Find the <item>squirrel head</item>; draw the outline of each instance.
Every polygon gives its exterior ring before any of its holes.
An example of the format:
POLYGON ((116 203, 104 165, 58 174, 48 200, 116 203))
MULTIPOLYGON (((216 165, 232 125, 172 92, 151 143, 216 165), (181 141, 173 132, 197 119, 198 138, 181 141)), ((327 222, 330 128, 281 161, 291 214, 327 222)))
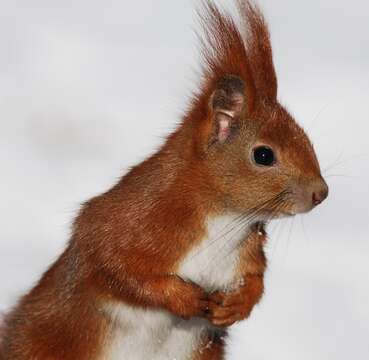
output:
POLYGON ((328 194, 328 187, 322 176, 317 158, 312 145, 306 134, 284 107, 277 101, 277 80, 274 67, 269 32, 263 16, 258 8, 248 1, 238 0, 238 7, 242 25, 237 25, 231 16, 221 11, 209 1, 205 2, 205 9, 199 14, 204 30, 202 45, 202 52, 204 60, 202 84, 200 90, 194 98, 185 120, 193 128, 194 153, 201 165, 201 175, 213 196, 229 210, 245 212, 255 209, 261 213, 274 217, 285 215, 293 215, 309 211, 324 200, 328 194))

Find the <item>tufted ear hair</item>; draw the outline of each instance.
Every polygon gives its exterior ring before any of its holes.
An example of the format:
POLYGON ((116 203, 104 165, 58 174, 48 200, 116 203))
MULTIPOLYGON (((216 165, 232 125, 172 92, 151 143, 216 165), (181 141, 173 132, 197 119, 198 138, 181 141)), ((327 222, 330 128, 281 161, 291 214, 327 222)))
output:
POLYGON ((217 84, 216 88, 211 96, 210 103, 214 131, 213 132, 212 142, 216 142, 223 143, 229 140, 238 126, 241 113, 243 112, 246 105, 245 92, 245 84, 243 80, 237 76, 233 75, 229 75, 223 77, 217 84))

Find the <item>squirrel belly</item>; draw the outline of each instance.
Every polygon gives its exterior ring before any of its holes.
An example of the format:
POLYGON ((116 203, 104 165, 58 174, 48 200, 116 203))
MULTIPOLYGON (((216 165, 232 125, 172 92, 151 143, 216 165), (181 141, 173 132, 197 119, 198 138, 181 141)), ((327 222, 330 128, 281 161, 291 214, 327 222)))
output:
MULTIPOLYGON (((175 316, 164 310, 142 309, 119 303, 106 303, 103 308, 112 321, 113 327, 110 340, 107 344, 101 359, 121 360, 123 352, 126 360, 135 360, 148 359, 157 360, 168 359, 185 360, 191 358, 191 355, 201 347, 201 341, 207 334, 221 332, 222 330, 213 326, 210 322, 204 319, 196 318, 187 321, 175 316)), ((177 273, 184 279, 198 284, 209 292, 222 291, 229 292, 240 286, 241 278, 238 273, 238 263, 240 249, 250 230, 241 225, 240 218, 234 214, 215 217, 207 220, 207 233, 200 243, 188 253, 180 263, 177 273)))

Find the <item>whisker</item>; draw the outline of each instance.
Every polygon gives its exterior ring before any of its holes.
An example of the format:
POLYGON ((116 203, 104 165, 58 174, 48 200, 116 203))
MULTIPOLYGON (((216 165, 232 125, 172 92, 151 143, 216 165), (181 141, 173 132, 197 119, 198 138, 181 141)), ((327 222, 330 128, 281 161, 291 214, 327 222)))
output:
MULTIPOLYGON (((273 219, 277 213, 279 213, 283 208, 285 204, 283 203, 285 202, 281 202, 278 206, 277 205, 270 215, 266 220, 267 223, 273 219)), ((227 255, 226 257, 230 256, 231 252, 232 253, 240 247, 242 246, 242 242, 233 247, 232 249, 227 255)))
POLYGON ((201 272, 202 272, 220 255, 222 255, 222 253, 225 249, 226 248, 232 245, 233 241, 232 241, 241 231, 245 231, 246 230, 248 226, 247 225, 251 223, 251 221, 246 215, 243 219, 243 221, 239 223, 237 229, 235 226, 236 231, 232 234, 231 238, 221 246, 218 250, 218 252, 213 258, 209 259, 206 265, 201 272))
MULTIPOLYGON (((227 247, 231 247, 231 250, 224 256, 224 260, 225 259, 229 256, 243 244, 243 241, 237 243, 233 246, 232 241, 230 241, 222 245, 220 250, 207 264, 202 270, 202 272, 206 270, 210 264, 216 260, 220 255, 223 255, 223 250, 227 247)), ((283 208, 285 205, 284 199, 282 198, 277 202, 265 221, 268 222, 274 218, 283 208)), ((242 225, 241 229, 238 230, 236 234, 233 235, 233 237, 238 234, 247 227, 244 225, 250 224, 254 221, 253 220, 257 218, 256 214, 252 219, 248 218, 247 217, 245 221, 242 225)))
POLYGON ((322 170, 322 173, 325 173, 335 167, 341 164, 342 164, 342 162, 343 150, 342 150, 335 160, 329 165, 322 170))
POLYGON ((335 169, 340 166, 352 163, 358 159, 367 158, 369 157, 369 154, 365 153, 355 154, 351 154, 350 158, 343 159, 341 160, 343 152, 343 149, 340 154, 336 159, 336 160, 322 170, 322 174, 324 175, 330 170, 335 169))
POLYGON ((321 108, 313 119, 308 126, 307 131, 309 134, 312 130, 313 132, 314 127, 316 124, 316 122, 322 114, 330 105, 330 103, 328 102, 322 107, 321 108))
POLYGON ((271 259, 274 259, 276 255, 277 250, 277 246, 278 247, 285 229, 286 221, 286 219, 281 219, 277 224, 278 229, 274 236, 273 237, 274 241, 271 255, 271 259))
POLYGON ((302 214, 300 217, 300 221, 302 228, 302 230, 304 235, 305 241, 307 241, 309 244, 310 240, 307 234, 304 222, 303 219, 304 221, 304 217, 302 214))
POLYGON ((247 224, 243 224, 245 219, 250 219, 250 221, 257 218, 260 214, 267 206, 271 206, 275 200, 277 201, 288 193, 288 191, 284 190, 273 198, 269 199, 265 201, 259 205, 254 207, 239 215, 228 224, 224 227, 220 235, 213 240, 205 247, 200 249, 183 263, 185 264, 192 260, 203 252, 208 249, 240 226, 244 226, 247 224), (229 228, 225 233, 223 231, 229 228))
POLYGON ((294 217, 291 219, 289 232, 288 234, 286 246, 285 253, 283 257, 283 264, 284 262, 285 264, 288 253, 288 250, 292 234, 294 226, 295 217, 294 217))
POLYGON ((352 178, 359 178, 359 176, 350 175, 340 174, 327 174, 329 175, 324 175, 325 178, 337 177, 352 178))
POLYGON ((200 249, 183 263, 186 263, 192 260, 197 256, 201 254, 204 251, 208 249, 213 245, 219 241, 221 239, 226 236, 234 230, 240 221, 242 221, 244 214, 241 214, 231 221, 230 223, 226 224, 224 228, 222 229, 220 234, 205 247, 200 249), (231 227, 224 233, 223 231, 227 229, 227 228, 231 227))

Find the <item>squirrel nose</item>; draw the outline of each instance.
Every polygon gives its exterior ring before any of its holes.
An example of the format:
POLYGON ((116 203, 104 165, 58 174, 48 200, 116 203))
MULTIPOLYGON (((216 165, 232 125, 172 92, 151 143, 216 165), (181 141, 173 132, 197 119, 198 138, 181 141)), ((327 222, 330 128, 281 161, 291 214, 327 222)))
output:
POLYGON ((312 202, 314 206, 316 206, 320 204, 327 198, 329 191, 328 187, 326 183, 322 178, 315 186, 313 191, 312 198, 312 202))

